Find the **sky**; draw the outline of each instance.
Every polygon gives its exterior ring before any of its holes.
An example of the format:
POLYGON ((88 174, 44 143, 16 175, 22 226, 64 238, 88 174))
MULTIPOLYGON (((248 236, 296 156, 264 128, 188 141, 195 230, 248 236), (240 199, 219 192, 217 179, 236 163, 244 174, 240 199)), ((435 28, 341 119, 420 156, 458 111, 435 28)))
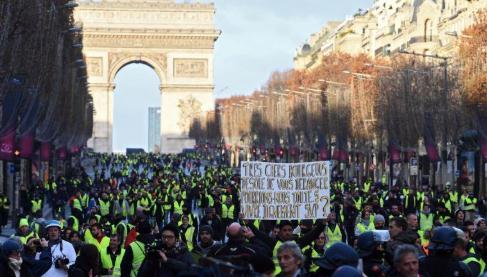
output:
MULTIPOLYGON (((276 70, 283 71, 293 68, 293 57, 296 49, 302 45, 308 39, 312 33, 318 32, 326 22, 336 20, 343 20, 357 12, 359 8, 366 9, 372 5, 373 0, 343 0, 339 1, 325 0, 230 0, 196 1, 191 2, 214 2, 216 8, 215 21, 216 27, 223 32, 215 45, 214 55, 215 97, 220 98, 236 95, 249 94, 258 89, 267 81, 271 73, 276 70)), ((116 76, 116 86, 114 100, 114 114, 113 147, 114 151, 124 151, 126 147, 148 148, 148 107, 160 106, 159 80, 156 74, 147 66, 140 64, 130 64, 122 69, 116 76)))

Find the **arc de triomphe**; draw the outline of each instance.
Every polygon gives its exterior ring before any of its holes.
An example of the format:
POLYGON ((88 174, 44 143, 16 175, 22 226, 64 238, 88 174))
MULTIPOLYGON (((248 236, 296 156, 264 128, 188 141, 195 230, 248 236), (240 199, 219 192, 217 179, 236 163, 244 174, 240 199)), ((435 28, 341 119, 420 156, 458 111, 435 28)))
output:
POLYGON ((93 97, 95 110, 93 136, 88 142, 88 146, 99 152, 112 152, 113 95, 115 87, 114 80, 118 71, 127 64, 135 62, 142 62, 153 68, 160 79, 161 106, 161 153, 178 153, 184 148, 193 147, 195 142, 188 137, 189 126, 192 119, 214 109, 213 85, 213 49, 220 32, 215 29, 214 20, 215 9, 213 4, 199 3, 176 3, 172 0, 108 0, 88 1, 80 1, 75 11, 75 20, 82 23, 84 53, 87 65, 89 89, 93 97))

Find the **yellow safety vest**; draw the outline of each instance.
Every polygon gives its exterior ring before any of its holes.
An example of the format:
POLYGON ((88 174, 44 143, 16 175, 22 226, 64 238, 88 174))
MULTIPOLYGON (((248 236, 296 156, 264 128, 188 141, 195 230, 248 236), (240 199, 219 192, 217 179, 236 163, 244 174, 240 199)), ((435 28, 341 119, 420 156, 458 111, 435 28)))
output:
POLYGON ((364 185, 364 192, 368 193, 370 189, 371 183, 367 182, 365 182, 364 185))
POLYGON ((108 248, 107 247, 106 251, 102 251, 101 256, 102 266, 103 268, 108 270, 112 270, 113 272, 112 276, 121 276, 121 262, 125 253, 125 249, 122 248, 120 251, 120 254, 116 255, 115 264, 113 264, 110 253, 109 254, 110 249, 108 248))
POLYGON ((98 248, 98 250, 100 253, 104 251, 108 246, 109 248, 110 239, 106 236, 104 236, 100 242, 95 238, 92 239, 90 243, 94 245, 98 248))
POLYGON ((195 227, 191 226, 187 228, 184 234, 184 235, 186 239, 186 245, 189 251, 192 251, 193 249, 193 237, 195 229, 195 227))
POLYGON ((122 211, 122 216, 125 217, 128 215, 130 209, 128 201, 127 201, 124 199, 123 198, 121 207, 122 211))
MULTIPOLYGON (((30 238, 33 237, 37 238, 37 235, 33 232, 31 231, 30 233, 24 236, 19 236, 19 239, 23 246, 24 245, 25 245, 30 238)), ((14 234, 10 237, 13 238, 15 237, 15 234, 14 234)))
POLYGON ((360 221, 357 225, 357 227, 360 233, 361 234, 367 231, 370 231, 375 230, 375 226, 373 222, 373 220, 368 220, 370 221, 368 226, 366 226, 361 222, 360 221))
POLYGON ((209 207, 214 207, 214 198, 210 195, 208 195, 208 199, 209 207))
POLYGON ((334 231, 332 231, 330 227, 327 226, 325 232, 328 239, 328 241, 326 244, 326 246, 327 248, 337 242, 341 242, 342 240, 342 234, 340 229, 338 225, 336 225, 334 231))
POLYGON ((174 201, 173 205, 174 211, 174 213, 181 214, 182 216, 183 212, 183 208, 184 202, 182 199, 180 202, 174 201))
POLYGON ((87 194, 83 194, 82 196, 81 194, 81 206, 85 208, 88 207, 89 199, 88 195, 87 194))
POLYGON ((7 197, 3 197, 1 198, 0 199, 0 208, 1 206, 4 210, 8 210, 9 208, 9 202, 7 197))
POLYGON ((169 195, 166 194, 164 197, 164 202, 167 203, 163 205, 164 210, 167 211, 171 209, 171 205, 169 201, 169 195))
POLYGON ((82 211, 82 207, 81 202, 78 198, 75 198, 73 201, 73 209, 78 209, 76 210, 82 211))
POLYGON ((323 257, 313 248, 315 247, 310 246, 306 246, 306 247, 302 249, 302 252, 304 252, 308 250, 311 247, 311 263, 309 272, 316 272, 319 268, 319 266, 315 264, 313 260, 318 258, 323 257))
POLYGON ((137 277, 138 272, 140 267, 142 263, 145 258, 145 244, 139 241, 135 241, 130 244, 130 245, 133 255, 131 277, 137 277))
POLYGON ((149 199, 147 198, 141 198, 139 201, 138 206, 145 208, 147 208, 149 205, 149 199))
POLYGON ((480 266, 480 274, 482 275, 484 272, 486 264, 485 263, 483 260, 483 259, 475 257, 476 256, 471 256, 462 261, 462 262, 468 265, 469 263, 474 262, 478 263, 480 266))
POLYGON ((79 223, 78 219, 74 216, 70 216, 70 218, 73 218, 73 225, 71 226, 73 230, 73 231, 78 232, 79 230, 79 223))
POLYGON ((228 208, 227 204, 223 204, 222 207, 222 219, 227 219, 225 218, 232 219, 234 218, 234 205, 232 205, 229 207, 228 208))
POLYGON ((101 216, 105 216, 109 215, 110 211, 110 201, 107 200, 106 202, 101 199, 99 200, 100 208, 100 212, 101 216))
POLYGON ((42 200, 40 199, 36 200, 31 200, 32 204, 32 213, 35 213, 42 209, 42 200))
POLYGON ((420 213, 420 230, 424 231, 429 230, 431 230, 433 226, 433 214, 431 214, 431 213, 427 215, 423 213, 420 213))
POLYGON ((474 211, 476 208, 477 198, 465 197, 463 201, 464 206, 464 210, 467 211, 474 211))

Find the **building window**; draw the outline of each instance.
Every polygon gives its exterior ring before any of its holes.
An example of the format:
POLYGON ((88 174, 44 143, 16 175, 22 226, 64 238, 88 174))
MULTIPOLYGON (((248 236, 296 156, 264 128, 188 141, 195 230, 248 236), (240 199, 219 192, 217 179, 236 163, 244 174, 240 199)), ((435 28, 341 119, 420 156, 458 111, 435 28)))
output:
POLYGON ((424 24, 424 40, 425 42, 432 41, 433 39, 433 33, 432 26, 433 28, 432 20, 428 19, 427 19, 424 24))

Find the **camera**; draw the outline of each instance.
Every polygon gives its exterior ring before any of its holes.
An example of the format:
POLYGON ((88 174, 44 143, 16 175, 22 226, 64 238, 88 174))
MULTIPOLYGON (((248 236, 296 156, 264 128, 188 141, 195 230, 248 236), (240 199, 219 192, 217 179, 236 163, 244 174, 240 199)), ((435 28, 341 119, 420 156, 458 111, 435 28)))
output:
POLYGON ((158 252, 159 250, 164 251, 164 250, 166 247, 165 243, 161 240, 159 239, 157 239, 146 245, 146 250, 145 248, 146 254, 146 256, 150 259, 159 259, 159 254, 158 252))
POLYGON ((66 265, 69 264, 69 259, 66 257, 60 257, 62 258, 57 258, 54 260, 55 268, 61 268, 66 265))
POLYGON ((40 247, 41 245, 41 244, 40 240, 37 239, 33 241, 33 245, 37 247, 40 247))

